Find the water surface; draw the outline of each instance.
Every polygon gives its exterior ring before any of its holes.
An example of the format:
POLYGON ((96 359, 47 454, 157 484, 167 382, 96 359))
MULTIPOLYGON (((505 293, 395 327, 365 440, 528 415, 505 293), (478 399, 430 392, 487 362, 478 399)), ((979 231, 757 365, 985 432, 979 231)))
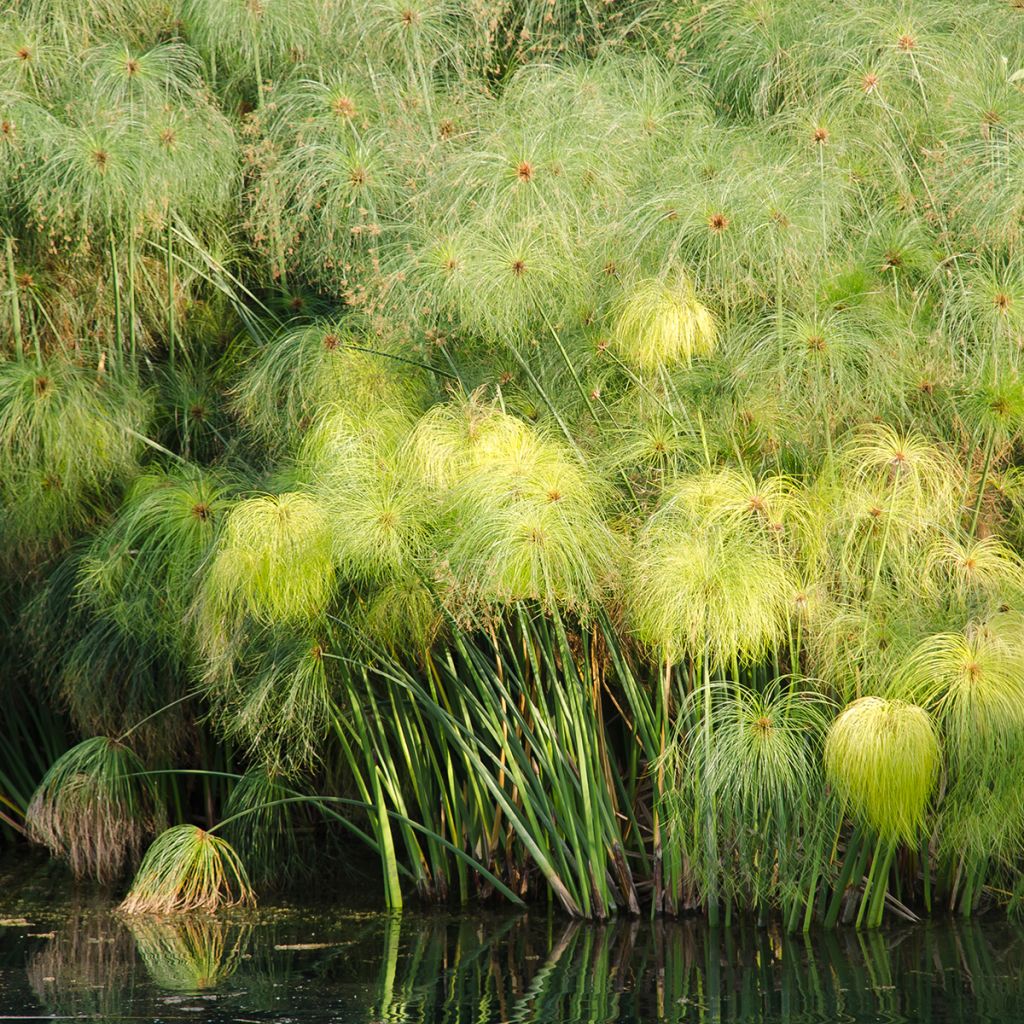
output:
POLYGON ((71 886, 58 868, 28 869, 25 862, 0 864, 0 1019, 251 1022, 473 1022, 791 1022, 1024 1022, 1024 930, 1004 921, 948 921, 859 934, 851 930, 791 938, 770 927, 739 926, 712 932, 696 921, 665 923, 625 921, 605 926, 579 925, 547 912, 391 915, 352 908, 351 893, 337 892, 336 905, 268 906, 248 915, 133 920, 117 916, 108 897, 71 886))

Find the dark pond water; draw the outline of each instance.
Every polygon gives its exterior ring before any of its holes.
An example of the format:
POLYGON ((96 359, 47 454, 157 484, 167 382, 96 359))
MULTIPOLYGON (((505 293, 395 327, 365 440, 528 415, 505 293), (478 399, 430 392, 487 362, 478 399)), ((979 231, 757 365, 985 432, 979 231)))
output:
POLYGON ((73 889, 59 872, 28 862, 0 862, 0 1019, 93 1019, 112 1021, 354 1022, 400 1024, 404 1022, 757 1022, 1024 1022, 1024 930, 1002 921, 940 923, 860 934, 850 931, 790 939, 775 930, 742 927, 712 932, 696 923, 623 922, 603 927, 574 924, 545 913, 393 916, 351 908, 353 895, 339 890, 334 907, 265 907, 255 914, 226 919, 126 920, 112 912, 109 900, 73 889))

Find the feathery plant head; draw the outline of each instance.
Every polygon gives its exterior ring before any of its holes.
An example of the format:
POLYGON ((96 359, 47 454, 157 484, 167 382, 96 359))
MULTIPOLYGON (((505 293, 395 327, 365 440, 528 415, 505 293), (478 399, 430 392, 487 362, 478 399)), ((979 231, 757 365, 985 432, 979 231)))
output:
POLYGON ((669 492, 638 534, 627 578, 629 604, 634 627, 640 639, 655 649, 661 658, 674 663, 685 654, 698 659, 706 655, 714 665, 729 665, 735 657, 748 662, 762 658, 783 638, 795 584, 772 536, 748 509, 746 523, 727 515, 714 519, 716 478, 712 476, 702 487, 685 478, 669 492), (705 521, 704 507, 713 511, 709 521, 705 521))
MULTIPOLYGON (((713 703, 711 712, 713 736, 707 756, 707 783, 710 792, 734 809, 741 810, 755 824, 766 813, 796 815, 801 809, 806 813, 812 801, 820 799, 820 795, 807 788, 820 774, 821 747, 828 722, 829 703, 823 696, 812 691, 804 693, 776 680, 762 693, 743 687, 723 693, 724 698, 713 703)), ((691 741, 696 742, 705 726, 703 720, 693 730, 691 741)))
POLYGON ((248 635, 233 661, 225 665, 213 660, 205 673, 204 684, 213 722, 223 737, 242 743, 269 772, 289 777, 318 765, 322 746, 335 711, 334 685, 328 672, 323 643, 307 630, 290 627, 286 630, 264 630, 248 635))
POLYGON ((684 272, 679 272, 671 283, 656 279, 644 279, 628 289, 617 314, 612 337, 614 345, 625 362, 642 370, 652 371, 681 362, 688 364, 694 359, 713 354, 717 343, 718 331, 714 315, 696 296, 692 283, 684 272))
POLYGON ((311 495, 296 490, 276 495, 259 496, 240 501, 230 510, 198 597, 201 639, 210 651, 215 651, 248 619, 266 625, 308 622, 325 609, 332 596, 336 576, 333 555, 333 539, 329 515, 311 495))
POLYGON ((963 270, 963 287, 951 296, 950 311, 955 328, 964 333, 973 333, 978 339, 982 351, 995 346, 997 352, 1017 344, 1024 331, 1024 259, 1018 258, 1008 261, 988 257, 980 259, 963 270))
POLYGON ((444 491, 459 482, 465 475, 494 463, 502 463, 514 457, 514 453, 529 445, 531 429, 523 420, 502 411, 497 406, 484 400, 480 390, 465 398, 454 397, 446 402, 436 404, 417 421, 409 443, 412 459, 419 475, 429 487, 444 491))
POLYGON ((80 743, 66 752, 50 767, 32 798, 26 817, 30 837, 48 847, 55 856, 65 858, 76 877, 92 877, 104 885, 119 880, 125 869, 137 863, 145 840, 162 826, 164 814, 151 779, 146 776, 144 765, 131 749, 122 742, 104 737, 94 737, 80 743))
POLYGON ((214 477, 195 470, 152 469, 136 481, 129 490, 116 517, 107 528, 95 536, 79 570, 80 589, 91 605, 113 617, 127 633, 143 639, 175 644, 181 640, 181 626, 195 593, 199 572, 208 557, 228 508, 228 487, 214 477))
POLYGON ((914 843, 920 835, 940 764, 939 740, 929 715, 922 707, 902 701, 868 695, 848 705, 831 725, 825 745, 824 758, 829 780, 847 802, 855 815, 886 840, 914 843))
POLYGON ((972 538, 947 537, 937 541, 929 554, 929 562, 921 577, 939 594, 995 605, 1003 603, 1019 606, 1020 597, 1024 594, 1024 562, 1011 546, 998 537, 972 538))
POLYGON ((0 489, 5 519, 0 531, 10 544, 20 541, 38 545, 65 538, 89 517, 93 509, 105 507, 115 489, 135 471, 140 448, 139 439, 149 415, 149 404, 133 377, 101 373, 59 357, 51 357, 40 367, 29 361, 0 362, 0 489))
POLYGON ((460 418, 472 409, 463 409, 457 417, 434 417, 429 430, 418 435, 419 455, 445 475, 435 458, 450 458, 452 487, 442 499, 440 556, 456 580, 451 598, 457 603, 499 605, 522 600, 534 600, 547 607, 564 606, 583 611, 605 594, 617 571, 619 542, 604 520, 605 489, 600 480, 559 442, 535 428, 515 428, 502 413, 480 423, 460 418))
POLYGON ((259 89, 266 78, 275 75, 316 46, 325 5, 313 0, 182 0, 181 15, 185 37, 204 57, 210 66, 223 68, 231 79, 259 89))
POLYGON ((955 765, 969 765, 973 760, 984 761, 1020 743, 1024 735, 1024 628, 1018 613, 995 614, 985 622, 974 623, 964 632, 938 634, 925 638, 909 655, 899 670, 894 686, 931 710, 942 725, 955 765))
POLYGON ((999 367, 997 362, 979 381, 973 374, 971 379, 964 381, 956 403, 966 427, 978 436, 991 437, 993 445, 1002 448, 1018 438, 1024 425, 1024 383, 1015 367, 999 367))
POLYGON ((234 388, 234 407, 261 442, 277 440, 305 431, 325 411, 347 409, 350 415, 371 421, 375 410, 414 410, 421 402, 424 389, 421 376, 390 357, 396 354, 386 340, 373 338, 353 327, 349 322, 326 320, 285 330, 258 353, 234 388), (381 348, 381 352, 361 350, 381 348))
POLYGON ((199 90, 201 73, 198 58, 188 47, 176 42, 163 43, 142 52, 123 42, 102 44, 83 54, 82 76, 91 83, 95 96, 114 106, 125 104, 147 106, 167 103, 171 98, 199 90))
POLYGON ((240 857, 225 840, 193 825, 172 826, 160 834, 148 849, 130 888, 119 909, 125 914, 177 914, 198 911, 211 912, 234 905, 253 906, 255 897, 240 857))
POLYGON ((365 633, 371 644, 382 645, 392 650, 419 652, 429 651, 442 628, 442 609, 437 595, 421 573, 410 573, 391 580, 377 587, 367 599, 349 613, 354 624, 365 633))
POLYGON ((461 273, 457 305, 460 321, 466 329, 511 343, 521 343, 556 311, 559 320, 581 320, 589 296, 588 279, 563 224, 526 223, 510 229, 500 225, 485 224, 468 228, 465 249, 466 264, 461 273))
POLYGON ((855 530, 860 524, 871 532, 880 530, 883 542, 889 535, 895 523, 898 539, 935 527, 949 529, 955 526, 962 489, 962 471, 948 450, 915 431, 901 433, 886 424, 868 424, 858 429, 839 454, 839 470, 844 489, 841 499, 850 509, 846 517, 855 530))

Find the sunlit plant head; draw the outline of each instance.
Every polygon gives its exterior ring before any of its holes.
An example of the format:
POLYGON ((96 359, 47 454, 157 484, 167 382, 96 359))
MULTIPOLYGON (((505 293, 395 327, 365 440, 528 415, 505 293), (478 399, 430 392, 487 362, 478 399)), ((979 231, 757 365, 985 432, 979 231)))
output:
POLYGON ((858 429, 845 446, 840 458, 840 470, 849 480, 877 493, 885 501, 887 497, 897 504, 904 500, 912 513, 924 519, 941 522, 950 514, 952 503, 959 500, 961 481, 961 470, 948 448, 914 431, 902 432, 887 424, 867 424, 858 429))
POLYGON ((336 575, 330 518, 322 506, 308 493, 293 491, 244 499, 233 506, 228 513, 223 530, 198 595, 199 630, 207 647, 214 651, 248 619, 264 625, 306 623, 322 612, 332 597, 336 575))
POLYGON ((784 636, 794 582, 772 533, 749 508, 742 519, 726 512, 726 504, 716 492, 722 485, 717 477, 699 478, 680 480, 639 532, 626 575, 631 620, 638 637, 667 662, 678 662, 685 654, 699 661, 707 657, 712 665, 730 666, 735 659, 750 663, 768 654, 784 636), (716 519, 715 509, 727 513, 716 519))
POLYGON ((497 420, 478 422, 434 419, 432 432, 419 435, 420 455, 431 466, 444 472, 441 459, 451 459, 451 487, 442 497, 440 557, 454 578, 450 599, 456 604, 495 606, 528 599, 547 607, 591 608, 605 593, 617 574, 619 543, 604 519, 606 487, 566 446, 537 428, 513 427, 504 414, 496 413, 497 420))
POLYGON ((616 317, 612 337, 613 343, 622 358, 629 364, 643 370, 651 371, 712 354, 717 343, 718 332, 714 314, 697 298, 692 284, 685 274, 680 272, 674 280, 645 279, 628 289, 616 317))
MULTIPOLYGON (((327 320, 285 330, 254 356, 234 388, 233 405, 260 443, 274 442, 278 447, 295 449, 295 441, 326 415, 347 412, 351 422, 361 420, 372 426, 379 413, 388 422, 410 416, 423 400, 425 389, 422 374, 393 357, 399 354, 394 344, 359 330, 357 325, 337 320, 327 320)), ((317 442, 305 441, 307 450, 317 442)), ((379 433, 379 425, 371 428, 379 433)))
POLYGON ((446 489, 455 484, 468 473, 495 462, 499 463, 514 458, 515 453, 530 445, 530 426, 523 420, 502 411, 497 404, 487 401, 480 391, 466 397, 456 397, 432 407, 417 422, 410 440, 411 457, 419 473, 430 488, 446 489))
POLYGON ((940 764, 940 748, 936 731, 928 714, 923 708, 903 701, 867 696, 855 701, 844 709, 830 727, 825 746, 825 764, 829 780, 838 790, 856 817, 886 840, 913 843, 920 835, 940 764))
POLYGON ((1019 614, 995 614, 987 621, 973 623, 965 631, 937 634, 923 639, 900 667, 895 685, 914 700, 931 709, 943 728, 954 764, 961 766, 1003 757, 1007 748, 1019 744, 1024 734, 1024 634, 1019 614))

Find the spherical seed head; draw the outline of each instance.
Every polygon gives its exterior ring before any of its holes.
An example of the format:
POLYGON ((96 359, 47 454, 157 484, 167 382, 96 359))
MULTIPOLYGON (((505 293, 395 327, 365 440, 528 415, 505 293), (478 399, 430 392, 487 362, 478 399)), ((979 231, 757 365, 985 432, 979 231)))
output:
POLYGON ((879 84, 879 78, 875 73, 869 72, 862 77, 861 84, 862 89, 865 94, 870 94, 876 90, 879 84))
POLYGON ((899 50, 903 52, 911 52, 916 46, 916 41, 914 37, 908 34, 904 34, 900 36, 897 45, 899 50))
POLYGON ((711 215, 708 219, 708 227, 714 233, 718 234, 722 233, 728 228, 729 220, 727 216, 719 211, 711 215))
POLYGON ((826 348, 826 342, 824 336, 817 334, 807 336, 806 343, 809 350, 817 352, 824 352, 826 348))
POLYGON ((523 161, 517 166, 516 173, 517 177, 520 181, 528 183, 533 179, 534 173, 533 166, 527 161, 523 161))
POLYGON ((23 44, 16 52, 17 59, 23 62, 31 61, 33 55, 31 49, 27 46, 23 44))
POLYGON ((814 142, 820 145, 826 144, 830 136, 829 130, 822 126, 817 126, 813 132, 813 138, 814 142))
POLYGON ((129 58, 125 63, 125 69, 126 73, 129 77, 133 77, 139 73, 140 69, 140 65, 138 60, 134 58, 129 58))
POLYGON ((101 173, 105 173, 109 162, 109 155, 106 150, 98 149, 93 152, 92 157, 93 162, 97 168, 101 173))
POLYGON ((340 346, 341 340, 339 336, 335 333, 331 332, 324 335, 322 344, 325 350, 330 351, 334 351, 340 346))
POLYGON ((993 303, 1000 314, 1005 315, 1008 313, 1013 301, 1010 296, 1003 292, 998 292, 993 299, 993 303))
POLYGON ((513 275, 518 278, 523 276, 527 271, 526 263, 521 258, 513 261, 511 268, 513 275))
POLYGON ((200 522, 207 522, 211 516, 211 511, 208 504, 202 502, 194 504, 191 511, 193 517, 200 522))

